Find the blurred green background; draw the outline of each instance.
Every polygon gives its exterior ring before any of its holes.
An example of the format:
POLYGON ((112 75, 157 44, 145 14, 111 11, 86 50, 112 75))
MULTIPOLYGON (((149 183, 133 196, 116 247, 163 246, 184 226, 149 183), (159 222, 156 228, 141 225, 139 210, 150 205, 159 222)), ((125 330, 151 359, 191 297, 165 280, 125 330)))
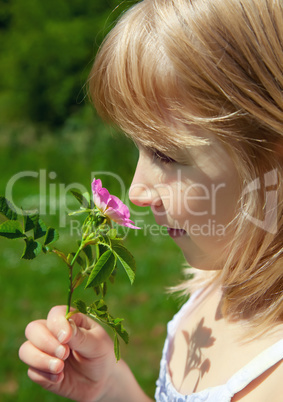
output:
MULTIPOLYGON (((120 14, 136 1, 104 0, 0 0, 0 170, 0 194, 11 196, 16 205, 26 208, 41 208, 46 224, 60 226, 60 245, 67 251, 75 241, 70 218, 65 218, 65 196, 68 186, 78 183, 90 191, 90 182, 93 174, 99 175, 112 193, 124 198, 129 187, 138 155, 136 149, 124 136, 102 123, 87 100, 85 84, 94 57, 99 45, 120 14)), ((130 344, 122 349, 122 356, 129 364, 146 392, 153 396, 159 368, 159 362, 166 333, 166 323, 179 308, 179 301, 165 292, 166 287, 176 284, 181 277, 183 258, 175 245, 164 233, 159 236, 150 213, 131 205, 132 216, 144 230, 130 232, 124 242, 136 257, 137 265, 136 282, 131 287, 122 271, 118 274, 115 286, 111 287, 106 299, 114 315, 125 317, 125 325, 131 336, 130 344)), ((0 288, 1 301, 0 314, 1 320, 0 343, 0 401, 36 402, 59 401, 64 399, 43 390, 28 379, 25 365, 18 360, 18 349, 24 339, 25 325, 32 320, 45 317, 52 305, 66 303, 67 287, 67 271, 56 257, 39 257, 30 263, 20 259, 22 251, 22 242, 0 238, 1 273, 0 288)), ((68 208, 74 207, 68 197, 68 208)))

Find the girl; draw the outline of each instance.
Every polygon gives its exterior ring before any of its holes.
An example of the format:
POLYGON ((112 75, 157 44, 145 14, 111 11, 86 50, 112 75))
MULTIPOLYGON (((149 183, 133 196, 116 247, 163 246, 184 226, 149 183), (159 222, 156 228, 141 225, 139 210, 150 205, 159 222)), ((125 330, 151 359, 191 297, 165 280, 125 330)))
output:
MULTIPOLYGON (((157 401, 267 401, 282 402, 283 350, 283 289, 282 232, 283 116, 283 2, 278 0, 145 0, 137 4, 124 15, 106 39, 97 57, 90 75, 90 94, 98 111, 102 117, 116 124, 136 142, 140 156, 130 192, 131 201, 140 206, 150 206, 158 224, 167 226, 169 234, 182 250, 186 259, 197 270, 194 279, 178 287, 186 293, 193 292, 189 300, 169 324, 155 397, 157 401)), ((150 401, 139 387, 125 362, 115 363, 111 341, 100 326, 79 313, 70 324, 64 317, 65 307, 55 307, 50 312, 47 319, 30 323, 26 330, 27 342, 20 348, 20 357, 29 367, 29 378, 56 393, 80 401, 150 401)))

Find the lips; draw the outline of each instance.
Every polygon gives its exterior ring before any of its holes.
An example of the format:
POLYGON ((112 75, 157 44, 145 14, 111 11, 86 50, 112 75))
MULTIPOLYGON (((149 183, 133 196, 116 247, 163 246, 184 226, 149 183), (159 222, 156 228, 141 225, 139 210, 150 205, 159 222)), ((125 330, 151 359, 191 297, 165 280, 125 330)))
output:
POLYGON ((168 228, 168 233, 171 238, 176 238, 181 237, 187 235, 187 232, 183 229, 168 228))

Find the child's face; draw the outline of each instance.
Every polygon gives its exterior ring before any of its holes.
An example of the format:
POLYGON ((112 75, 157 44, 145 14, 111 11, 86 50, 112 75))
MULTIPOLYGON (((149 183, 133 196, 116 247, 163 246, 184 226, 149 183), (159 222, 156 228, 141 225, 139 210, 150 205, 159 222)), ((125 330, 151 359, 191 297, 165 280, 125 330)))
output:
POLYGON ((235 217, 239 198, 239 187, 240 182, 238 174, 231 158, 221 143, 213 139, 211 144, 191 148, 188 158, 188 165, 179 164, 152 150, 147 150, 140 147, 140 155, 136 170, 130 190, 130 198, 133 203, 139 206, 150 206, 155 217, 157 224, 169 228, 168 233, 182 250, 188 263, 197 268, 204 269, 220 269, 228 255, 225 249, 233 235, 233 225, 227 226, 235 217))

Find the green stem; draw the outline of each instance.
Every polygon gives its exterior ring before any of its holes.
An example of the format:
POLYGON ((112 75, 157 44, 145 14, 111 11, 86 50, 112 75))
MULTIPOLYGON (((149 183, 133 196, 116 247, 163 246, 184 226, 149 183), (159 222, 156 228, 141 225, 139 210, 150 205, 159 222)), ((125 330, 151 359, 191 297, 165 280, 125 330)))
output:
POLYGON ((69 266, 69 283, 68 296, 66 312, 66 317, 69 315, 70 311, 72 296, 74 289, 72 285, 73 285, 73 267, 79 254, 83 247, 81 242, 81 244, 73 258, 70 265, 69 266))
MULTIPOLYGON (((89 232, 89 225, 87 225, 87 222, 91 223, 93 222, 89 222, 89 215, 85 220, 83 226, 83 227, 86 226, 81 243, 69 266, 69 283, 68 296, 66 312, 66 317, 69 317, 71 305, 73 290, 74 292, 73 283, 73 267, 79 254, 84 247, 84 241, 87 236, 89 232)), ((100 225, 99 224, 95 231, 95 235, 98 229, 100 225)))

